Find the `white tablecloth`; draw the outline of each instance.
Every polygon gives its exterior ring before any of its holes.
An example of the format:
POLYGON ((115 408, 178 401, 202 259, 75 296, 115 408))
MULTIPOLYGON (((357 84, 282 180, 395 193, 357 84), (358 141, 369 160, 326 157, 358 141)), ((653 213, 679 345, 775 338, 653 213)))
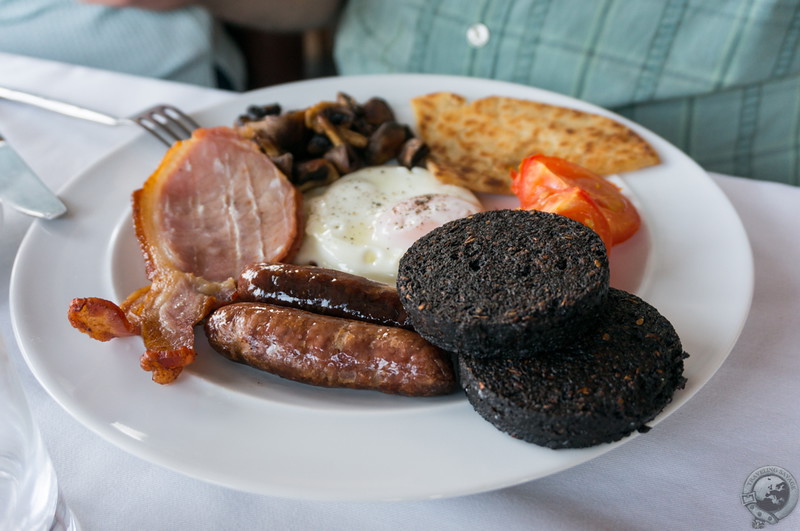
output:
MULTIPOLYGON (((87 530, 175 529, 373 529, 747 529, 753 519, 741 502, 742 486, 750 473, 765 465, 779 466, 800 477, 800 311, 800 188, 713 174, 741 216, 753 248, 756 278, 752 310, 738 342, 722 368, 692 400, 649 432, 592 461, 551 476, 504 490, 457 498, 414 502, 376 503, 333 503, 263 497, 231 490, 179 475, 127 454, 94 434, 61 409, 30 374, 13 339, 7 288, 14 255, 31 220, 5 207, 0 249, 0 330, 17 365, 59 475, 64 495, 87 530)), ((0 54, 0 85, 22 88, 125 116, 157 102, 171 102, 191 112, 230 96, 225 93, 4 54, 0 54)), ((0 101, 0 130, 54 190, 99 157, 138 134, 134 128, 107 128, 0 101)), ((774 528, 800 529, 799 507, 774 528)))

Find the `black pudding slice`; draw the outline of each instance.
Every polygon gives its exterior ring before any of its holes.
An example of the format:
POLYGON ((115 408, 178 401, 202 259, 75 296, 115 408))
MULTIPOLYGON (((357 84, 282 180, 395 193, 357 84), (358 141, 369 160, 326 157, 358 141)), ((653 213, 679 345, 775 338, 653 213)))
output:
POLYGON ((397 285, 401 301, 416 331, 430 342, 445 350, 481 357, 508 356, 527 356, 558 347, 584 328, 607 294, 609 282, 609 269, 606 248, 595 232, 578 222, 557 214, 522 210, 493 210, 450 222, 432 231, 415 242, 400 260, 397 285))
POLYGON ((461 355, 459 362, 460 377, 468 399, 478 413, 500 430, 525 441, 552 448, 580 448, 618 440, 637 430, 646 431, 646 426, 672 399, 675 390, 684 386, 683 361, 686 356, 674 327, 657 310, 636 296, 612 288, 594 327, 563 348, 528 359, 499 358, 490 360, 461 355))

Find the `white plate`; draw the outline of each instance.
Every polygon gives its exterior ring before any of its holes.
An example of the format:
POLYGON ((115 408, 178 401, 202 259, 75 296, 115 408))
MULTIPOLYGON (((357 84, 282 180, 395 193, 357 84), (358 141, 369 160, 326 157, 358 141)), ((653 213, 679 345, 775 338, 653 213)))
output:
MULTIPOLYGON (((205 350, 173 385, 159 386, 137 364, 143 345, 138 337, 99 343, 71 328, 65 316, 71 298, 93 296, 119 300, 143 282, 142 262, 129 225, 129 198, 155 168, 164 151, 153 139, 143 136, 98 163, 61 190, 71 214, 47 224, 35 224, 22 242, 12 274, 10 301, 16 336, 31 370, 56 401, 78 420, 114 444, 142 458, 193 477, 245 491, 288 497, 336 500, 420 499, 462 495, 495 489, 539 478, 587 461, 631 439, 582 450, 550 450, 511 439, 480 418, 461 395, 432 399, 413 399, 370 392, 316 388, 283 380, 231 362, 205 350)), ((653 424, 679 408, 705 384, 729 354, 748 313, 752 290, 752 256, 743 227, 731 205, 705 172, 673 146, 648 131, 617 117, 641 133, 660 153, 663 164, 622 176, 622 181, 639 206, 644 222, 643 230, 612 253, 612 285, 640 294, 673 322, 690 356, 686 364, 687 385, 653 424)), ((452 90, 471 98, 494 94, 533 99, 605 114, 610 114, 589 104, 536 89, 494 81, 443 76, 401 75, 326 79, 273 87, 246 94, 197 115, 202 125, 228 125, 250 104, 280 102, 284 109, 301 108, 344 91, 362 101, 376 94, 387 99, 403 122, 412 123, 408 98, 430 91, 452 90)))

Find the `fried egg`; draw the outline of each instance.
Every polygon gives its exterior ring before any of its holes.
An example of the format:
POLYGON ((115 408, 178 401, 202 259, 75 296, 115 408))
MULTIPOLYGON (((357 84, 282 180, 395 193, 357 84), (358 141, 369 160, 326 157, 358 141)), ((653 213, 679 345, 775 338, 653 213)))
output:
POLYGON ((330 185, 312 190, 305 196, 304 207, 306 219, 304 239, 295 261, 301 264, 313 264, 363 276, 381 282, 394 285, 400 258, 417 239, 433 229, 449 221, 468 216, 484 209, 472 192, 462 187, 442 183, 427 170, 420 168, 408 169, 398 166, 379 166, 366 168, 344 176, 330 185))

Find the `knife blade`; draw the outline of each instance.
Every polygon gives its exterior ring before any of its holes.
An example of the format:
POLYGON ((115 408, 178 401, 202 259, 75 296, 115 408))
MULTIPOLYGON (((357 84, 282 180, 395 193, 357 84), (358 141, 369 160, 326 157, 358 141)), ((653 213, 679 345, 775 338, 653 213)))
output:
POLYGON ((48 219, 52 219, 60 216, 66 212, 66 207, 61 201, 41 180, 0 134, 0 201, 28 215, 48 219))

